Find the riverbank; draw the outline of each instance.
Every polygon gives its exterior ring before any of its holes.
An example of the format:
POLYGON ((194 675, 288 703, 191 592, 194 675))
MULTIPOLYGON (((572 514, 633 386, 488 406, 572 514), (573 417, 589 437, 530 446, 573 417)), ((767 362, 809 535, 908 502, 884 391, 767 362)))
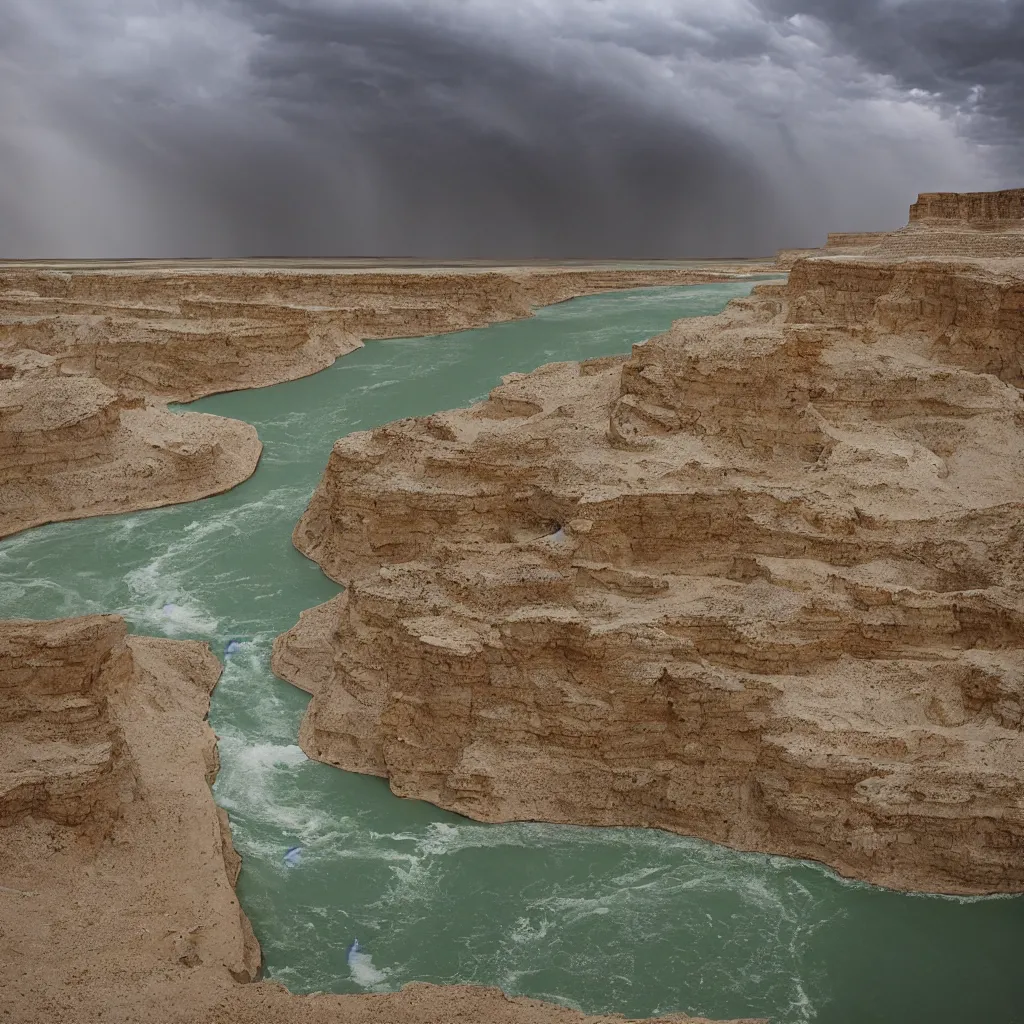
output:
POLYGON ((235 486, 252 475, 259 457, 259 442, 245 424, 167 412, 167 402, 186 402, 209 394, 266 386, 316 373, 371 339, 431 335, 527 317, 537 308, 581 295, 653 285, 674 285, 731 279, 759 268, 755 265, 711 263, 492 267, 391 267, 294 261, 194 261, 0 262, 0 484, 7 498, 0 513, 0 537, 40 524, 196 500, 235 486))
POLYGON ((44 618, 115 610, 125 614, 131 633, 208 641, 225 666, 209 712, 222 759, 214 797, 230 814, 234 844, 245 859, 238 894, 264 949, 266 976, 298 992, 384 994, 411 981, 474 982, 518 994, 637 1019, 680 1009, 710 1017, 771 1017, 776 1021, 842 1024, 853 1016, 894 1024, 920 1014, 942 1024, 966 1015, 1008 1020, 1022 1002, 1018 974, 1021 900, 913 896, 842 881, 816 864, 748 854, 655 830, 474 823, 426 804, 394 797, 380 779, 346 773, 305 758, 295 741, 308 698, 269 672, 270 644, 308 608, 336 596, 339 588, 293 548, 288 538, 321 474, 335 439, 407 416, 423 416, 483 399, 501 376, 555 361, 603 359, 664 331, 679 317, 717 313, 749 283, 611 294, 544 308, 533 318, 438 338, 385 341, 353 353, 323 373, 274 387, 207 397, 191 408, 253 424, 265 446, 260 467, 250 482, 202 503, 43 527, 0 542, 0 605, 5 615, 44 618), (345 952, 356 937, 369 958, 350 969, 345 952), (299 867, 284 864, 285 850, 303 847, 299 867))

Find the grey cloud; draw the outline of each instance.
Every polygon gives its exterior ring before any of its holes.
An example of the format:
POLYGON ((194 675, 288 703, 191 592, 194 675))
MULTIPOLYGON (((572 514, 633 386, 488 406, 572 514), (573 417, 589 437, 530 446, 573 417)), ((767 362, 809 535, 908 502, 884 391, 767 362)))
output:
POLYGON ((258 22, 268 41, 251 63, 263 100, 307 137, 329 138, 356 149, 373 166, 376 185, 389 200, 376 226, 385 248, 394 251, 404 238, 420 253, 461 251, 476 255, 674 255, 704 245, 726 254, 768 242, 758 177, 743 154, 692 122, 626 101, 599 80, 575 78, 574 70, 528 62, 497 40, 473 38, 440 25, 360 10, 328 15, 279 7, 258 22), (737 216, 723 223, 717 212, 729 201, 738 205, 737 216))
POLYGON ((871 228, 899 222, 916 188, 982 185, 987 165, 941 116, 871 77, 885 61, 848 43, 849 53, 837 52, 845 29, 835 10, 816 12, 830 29, 828 51, 788 20, 789 8, 778 1, 766 15, 743 0, 655 2, 651 0, 537 0, 530 6, 479 0, 97 0, 9 0, 0 16, 0 159, 19 170, 0 178, 0 255, 386 255, 513 258, 531 256, 634 257, 763 254, 780 245, 817 242, 829 227, 871 228), (923 180, 924 169, 942 167, 942 180, 923 180), (884 99, 884 117, 871 105, 884 99))
POLYGON ((765 9, 776 16, 808 15, 828 27, 838 51, 854 54, 870 68, 893 77, 905 87, 924 90, 942 98, 975 118, 974 130, 981 141, 1020 147, 1024 144, 1024 0, 766 0, 765 9))

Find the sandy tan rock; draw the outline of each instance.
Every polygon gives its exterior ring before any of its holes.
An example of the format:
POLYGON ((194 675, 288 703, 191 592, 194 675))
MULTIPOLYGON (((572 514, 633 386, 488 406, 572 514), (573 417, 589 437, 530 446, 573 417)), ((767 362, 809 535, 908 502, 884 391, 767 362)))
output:
POLYGON ((850 876, 900 888, 964 892, 1024 891, 1024 398, 1024 261, 814 259, 797 262, 786 285, 764 285, 718 318, 683 320, 624 359, 553 365, 510 378, 472 409, 401 422, 339 440, 294 540, 348 591, 303 619, 275 645, 274 670, 314 694, 300 740, 308 754, 347 769, 387 776, 393 790, 487 821, 518 819, 658 827, 747 849, 814 858, 850 876))
POLYGON ((52 371, 92 376, 114 389, 182 402, 218 392, 262 386, 308 375, 332 364, 337 357, 361 346, 364 339, 430 335, 529 316, 535 307, 601 291, 660 284, 681 284, 730 279, 738 268, 535 268, 382 271, 244 264, 234 267, 169 261, 154 268, 114 269, 86 264, 63 269, 0 263, 0 363, 9 362, 4 353, 34 352, 50 360, 52 371))
POLYGON ((260 950, 233 890, 241 861, 233 851, 226 814, 216 808, 209 788, 218 770, 215 738, 204 717, 221 667, 204 644, 127 637, 122 619, 96 616, 49 622, 0 622, 0 1018, 21 1024, 135 1024, 140 1021, 222 1024, 316 1024, 484 1022, 503 1024, 587 1024, 603 1020, 534 1001, 509 999, 495 989, 417 985, 386 996, 292 996, 278 984, 250 983, 259 973, 260 950))
POLYGON ((190 985, 200 989, 257 977, 261 954, 233 890, 237 869, 225 816, 215 807, 209 787, 218 768, 215 736, 204 718, 221 668, 205 644, 127 637, 124 621, 113 616, 41 622, 0 622, 0 843, 4 849, 0 903, 0 985, 5 1010, 14 1021, 172 1019, 168 1011, 190 985))
POLYGON ((164 407, 120 394, 89 377, 33 377, 0 381, 0 537, 46 522, 128 511, 193 500, 226 490, 250 476, 257 466, 262 447, 253 426, 234 420, 202 414, 173 414, 164 407))
POLYGON ((886 259, 919 257, 1024 258, 1024 189, 977 193, 923 193, 910 208, 909 222, 905 227, 889 232, 829 233, 824 249, 792 249, 779 251, 776 264, 787 270, 800 259, 815 256, 854 256, 886 259))
POLYGON ((983 226, 1008 225, 1019 229, 1024 228, 1024 189, 1011 189, 999 191, 976 193, 923 193, 910 209, 910 222, 935 221, 957 221, 983 226))
POLYGON ((546 267, 389 270, 243 262, 236 264, 170 261, 119 265, 0 263, 0 536, 42 523, 195 500, 235 486, 253 473, 261 450, 253 428, 239 422, 207 416, 170 414, 164 404, 224 391, 268 385, 314 373, 362 345, 364 340, 441 333, 530 315, 534 307, 609 289, 727 279, 758 267, 546 267))

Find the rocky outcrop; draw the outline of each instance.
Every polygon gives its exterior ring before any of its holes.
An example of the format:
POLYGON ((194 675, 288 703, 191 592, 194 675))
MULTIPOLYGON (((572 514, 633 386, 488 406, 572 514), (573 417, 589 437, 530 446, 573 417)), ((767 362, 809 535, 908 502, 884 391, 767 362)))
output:
POLYGON ((126 753, 124 732, 110 703, 134 683, 135 664, 125 642, 125 631, 110 620, 94 619, 46 623, 0 623, 0 733, 4 737, 0 755, 0 825, 9 825, 29 814, 63 825, 88 825, 103 830, 117 817, 124 802, 132 800, 136 787, 135 771, 126 753))
POLYGON ((229 489, 253 474, 262 448, 253 426, 234 420, 202 414, 173 414, 164 407, 113 391, 92 377, 31 377, 0 382, 0 537, 42 523, 87 516, 128 511, 193 500, 229 489))
POLYGON ((886 232, 829 233, 824 249, 793 249, 779 251, 776 262, 781 268, 789 269, 800 259, 816 256, 903 259, 919 257, 960 257, 978 259, 1024 258, 1024 189, 976 193, 923 193, 911 207, 908 225, 900 229, 886 232))
POLYGON ((1002 191, 975 193, 926 193, 919 195, 917 202, 910 208, 910 223, 935 221, 954 221, 968 223, 978 226, 1005 225, 1024 229, 1024 189, 1011 189, 1002 191))
POLYGON ((23 1024, 133 1024, 141 1020, 175 1024, 392 1024, 441 1024, 455 1019, 524 1024, 595 1024, 612 1021, 529 1000, 511 1000, 495 989, 415 985, 389 996, 293 996, 278 984, 256 983, 261 953, 233 889, 241 862, 232 848, 227 816, 216 808, 209 788, 219 768, 215 737, 205 719, 220 666, 207 647, 199 643, 128 637, 122 619, 95 616, 73 620, 0 622, 0 846, 6 853, 0 881, 0 1015, 23 1024))
POLYGON ((220 417, 169 414, 165 404, 225 391, 268 385, 314 373, 371 339, 447 332, 530 315, 534 307, 593 292, 655 284, 675 284, 726 279, 752 268, 513 268, 506 270, 352 270, 252 263, 240 266, 170 262, 130 266, 0 264, 0 529, 1 536, 41 523, 188 501, 223 491, 245 480, 256 468, 260 447, 252 427, 220 417))
POLYGON ((179 987, 255 979, 260 965, 259 948, 233 890, 237 868, 225 817, 215 807, 209 787, 218 769, 215 737, 205 718, 220 666, 205 644, 127 637, 124 621, 110 615, 49 622, 0 622, 0 836, 7 851, 0 901, 0 980, 5 1012, 17 1021, 131 1019, 169 1019, 159 1012, 142 1012, 141 1005, 151 998, 154 1011, 179 987))
POLYGON ((658 827, 752 850, 815 858, 847 875, 895 887, 965 893, 1024 890, 1024 401, 1021 397, 1024 273, 1021 262, 816 260, 797 262, 786 285, 762 285, 720 317, 686 320, 622 358, 553 366, 510 378, 473 409, 404 421, 340 440, 293 539, 348 591, 304 618, 275 644, 275 671, 314 694, 300 740, 309 755, 347 769, 389 777, 392 790, 487 821, 515 819, 658 827))
POLYGON ((218 392, 263 386, 308 375, 331 365, 337 357, 360 347, 364 339, 419 336, 446 332, 529 316, 534 307, 600 291, 660 284, 681 284, 728 279, 735 273, 673 267, 662 269, 562 269, 355 271, 259 266, 227 268, 170 262, 160 269, 117 270, 82 266, 65 271, 0 264, 0 363, 4 352, 31 352, 46 359, 51 372, 88 375, 119 391, 183 402, 218 392))

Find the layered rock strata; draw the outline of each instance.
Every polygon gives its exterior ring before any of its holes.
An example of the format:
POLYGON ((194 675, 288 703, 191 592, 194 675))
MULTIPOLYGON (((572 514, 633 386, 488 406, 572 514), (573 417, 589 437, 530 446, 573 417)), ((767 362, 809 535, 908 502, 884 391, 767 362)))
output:
POLYGON ((393 790, 487 821, 518 819, 657 827, 746 849, 814 858, 849 876, 900 888, 966 893, 1024 891, 1024 399, 1024 265, 1019 261, 882 261, 817 259, 797 262, 786 285, 764 285, 716 318, 685 320, 621 358, 551 366, 510 378, 472 409, 404 421, 339 440, 294 540, 348 591, 303 618, 275 647, 275 671, 314 694, 300 740, 309 755, 350 770, 387 776, 393 790))
POLYGON ((114 389, 180 402, 223 391, 263 386, 316 373, 369 339, 430 335, 529 316, 533 308, 596 292, 653 285, 685 284, 730 279, 736 271, 680 268, 560 269, 365 271, 253 266, 232 268, 168 263, 163 268, 126 270, 82 267, 61 270, 0 264, 0 363, 4 352, 31 351, 50 361, 51 372, 91 375, 114 389))
POLYGON ((252 427, 222 418, 170 415, 165 404, 224 391, 268 385, 314 373, 361 345, 364 339, 440 333, 530 315, 533 307, 609 289, 727 279, 742 268, 707 270, 683 267, 380 271, 166 263, 122 268, 88 264, 63 266, 0 264, 0 537, 40 523, 187 501, 220 492, 245 480, 257 465, 259 445, 252 427))
POLYGON ((193 413, 174 415, 164 407, 114 391, 92 377, 61 377, 0 380, 0 537, 42 523, 101 514, 122 512, 197 499, 228 489, 253 474, 262 449, 254 427, 235 420, 193 413))
POLYGON ((205 644, 127 637, 124 621, 109 615, 48 622, 6 621, 0 625, 0 842, 5 850, 0 893, 0 980, 4 1013, 17 1022, 76 1020, 169 1020, 181 989, 256 979, 261 952, 233 891, 239 863, 232 849, 226 816, 215 807, 209 787, 218 769, 215 737, 205 718, 220 666, 205 644))
POLYGON ((205 718, 220 666, 207 647, 198 643, 127 637, 122 619, 98 616, 73 620, 0 622, 0 850, 0 1018, 24 1024, 134 1024, 139 1021, 185 1024, 436 1024, 456 1020, 525 1024, 611 1024, 611 1018, 595 1018, 534 1001, 509 999, 494 989, 419 985, 385 996, 293 996, 278 984, 256 983, 260 951, 233 889, 241 862, 232 847, 226 815, 215 807, 209 787, 219 769, 215 738, 205 718))
POLYGON ((786 270, 799 259, 814 256, 848 257, 853 256, 882 259, 956 256, 968 258, 1024 258, 1024 189, 977 193, 923 193, 911 207, 908 225, 893 232, 829 233, 824 249, 793 249, 780 251, 777 256, 777 264, 786 270))
POLYGON ((981 226, 1008 226, 1024 230, 1024 189, 1010 189, 1001 191, 977 193, 922 193, 910 211, 910 223, 953 221, 981 226))

